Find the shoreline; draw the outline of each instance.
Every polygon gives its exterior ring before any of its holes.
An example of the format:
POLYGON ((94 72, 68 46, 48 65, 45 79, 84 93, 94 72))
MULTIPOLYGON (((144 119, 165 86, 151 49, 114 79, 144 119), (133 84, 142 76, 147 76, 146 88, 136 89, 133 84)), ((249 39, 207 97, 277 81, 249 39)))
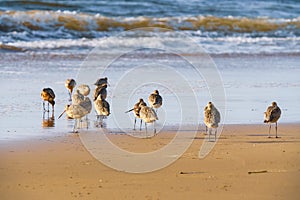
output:
MULTIPOLYGON (((204 136, 203 131, 198 132, 191 145, 181 157, 170 165, 157 171, 141 174, 133 174, 117 171, 104 165, 93 157, 82 144, 78 135, 70 135, 35 139, 28 141, 1 142, 0 151, 0 174, 1 178, 0 185, 1 199, 52 199, 56 198, 75 199, 79 198, 86 199, 182 199, 186 198, 195 199, 203 198, 218 199, 222 196, 223 199, 297 199, 300 182, 300 134, 300 124, 279 124, 279 138, 275 139, 273 131, 272 138, 267 138, 268 128, 261 125, 237 125, 225 126, 223 132, 212 151, 203 159, 198 159, 198 152, 202 144, 204 136)), ((111 141, 123 149, 136 152, 152 151, 165 145, 172 139, 172 132, 160 134, 152 139, 139 139, 117 134, 107 134, 111 141)))
MULTIPOLYGON (((3 130, 7 133, 3 133, 0 137, 0 144, 8 142, 21 141, 25 141, 45 139, 49 138, 64 137, 68 137, 74 135, 74 134, 71 130, 64 133, 65 129, 62 131, 57 130, 55 127, 50 127, 46 128, 42 128, 43 132, 42 134, 38 134, 38 131, 33 131, 35 132, 27 135, 24 134, 19 132, 20 128, 14 130, 8 127, 7 130, 3 130), (12 134, 18 133, 20 134, 14 135, 12 134)), ((218 131, 220 131, 220 127, 226 128, 235 127, 256 126, 260 127, 265 126, 268 133, 268 124, 264 123, 259 124, 257 123, 252 123, 244 124, 223 124, 218 126, 218 131)), ((117 128, 108 128, 105 134, 108 135, 127 135, 132 136, 117 128)), ((162 130, 165 134, 170 132, 177 131, 179 126, 175 125, 167 125, 162 130)), ((300 124, 300 122, 286 122, 282 123, 278 122, 278 131, 279 135, 281 126, 296 126, 300 124)), ((205 125, 202 123, 194 126, 193 131, 197 126, 197 134, 205 132, 205 125)), ((182 125, 186 129, 191 129, 192 125, 182 125)), ((92 131, 96 131, 99 130, 99 135, 101 129, 93 127, 92 131)), ((139 132, 142 133, 145 131, 143 127, 141 131, 135 131, 137 136, 139 132)), ((272 124, 271 133, 274 131, 274 124, 272 124)), ((129 133, 135 132, 131 129, 127 129, 125 130, 131 132, 129 133)), ((80 130, 86 130, 83 128, 78 130, 80 134, 80 130)))

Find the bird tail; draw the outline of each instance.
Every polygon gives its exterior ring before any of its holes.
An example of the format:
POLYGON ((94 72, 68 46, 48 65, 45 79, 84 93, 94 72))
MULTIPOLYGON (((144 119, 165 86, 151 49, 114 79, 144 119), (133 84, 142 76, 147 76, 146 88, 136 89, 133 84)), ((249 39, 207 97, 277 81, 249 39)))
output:
POLYGON ((126 113, 130 112, 134 110, 134 108, 131 109, 125 112, 126 113))

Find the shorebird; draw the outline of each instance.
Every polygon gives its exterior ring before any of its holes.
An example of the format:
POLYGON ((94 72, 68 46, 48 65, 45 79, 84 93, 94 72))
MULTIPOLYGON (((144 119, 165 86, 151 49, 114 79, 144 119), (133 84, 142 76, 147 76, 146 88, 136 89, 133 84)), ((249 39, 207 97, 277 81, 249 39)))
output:
POLYGON ((72 99, 72 104, 70 105, 66 105, 65 109, 58 118, 59 118, 65 113, 66 113, 68 118, 70 118, 75 119, 74 128, 73 127, 73 132, 79 132, 77 131, 78 125, 78 121, 81 121, 81 118, 88 115, 91 111, 92 109, 92 105, 91 100, 87 97, 83 96, 79 91, 80 90, 76 90, 75 94, 73 94, 72 99))
POLYGON ((49 102, 52 105, 52 112, 54 112, 54 110, 55 100, 54 102, 55 96, 54 91, 50 88, 44 88, 41 93, 41 96, 43 100, 43 109, 45 113, 46 111, 49 112, 49 102), (48 110, 45 109, 45 101, 47 101, 48 103, 48 110))
POLYGON ((107 89, 107 84, 105 84, 101 86, 97 86, 95 89, 94 94, 94 102, 100 94, 101 98, 102 99, 106 99, 107 97, 107 92, 106 87, 107 89))
POLYGON ((110 115, 110 106, 108 102, 104 99, 101 99, 101 95, 100 94, 94 102, 95 109, 97 114, 97 121, 100 120, 100 126, 103 127, 103 119, 110 115))
POLYGON ((73 79, 67 79, 65 83, 65 86, 68 90, 70 98, 70 102, 71 100, 73 90, 76 85, 76 81, 73 79))
POLYGON ((147 137, 147 123, 153 123, 154 135, 156 134, 155 123, 156 119, 157 121, 158 119, 157 115, 154 109, 150 107, 146 106, 142 104, 140 106, 141 108, 139 114, 140 118, 145 122, 146 135, 147 137))
POLYGON ((109 84, 108 83, 108 78, 106 77, 102 78, 100 78, 96 81, 94 85, 98 86, 102 87, 101 86, 109 84))
POLYGON ((149 96, 148 101, 151 107, 156 109, 156 112, 158 108, 162 106, 162 98, 159 94, 159 92, 160 91, 156 90, 149 96))
POLYGON ((220 121, 220 114, 216 107, 214 106, 212 102, 208 102, 208 105, 205 107, 204 112, 204 122, 206 126, 206 134, 208 130, 209 132, 209 140, 210 142, 210 137, 212 129, 214 128, 215 130, 215 140, 216 142, 216 137, 218 125, 220 121))
POLYGON ((69 118, 71 118, 75 119, 74 128, 73 126, 73 131, 74 133, 78 132, 78 121, 80 121, 82 117, 83 117, 89 113, 88 110, 81 105, 79 104, 74 104, 70 105, 66 105, 65 109, 58 118, 60 118, 65 112, 69 118))
POLYGON ((77 89, 78 91, 79 89, 79 91, 82 95, 87 96, 90 94, 90 87, 89 86, 85 84, 82 84, 78 86, 77 89))
MULTIPOLYGON (((134 111, 135 120, 134 122, 134 126, 133 130, 135 130, 136 122, 137 118, 139 118, 140 120, 140 114, 141 106, 147 106, 143 99, 141 98, 134 106, 133 108, 125 112, 126 113, 133 111, 134 111)), ((142 124, 142 120, 141 118, 140 124, 140 129, 141 131, 142 124)))
POLYGON ((279 107, 278 107, 276 102, 272 102, 272 105, 267 108, 266 112, 264 112, 264 119, 265 117, 264 123, 269 123, 269 133, 268 137, 270 138, 271 123, 275 123, 276 134, 276 138, 278 138, 277 133, 277 122, 281 115, 281 111, 279 107))

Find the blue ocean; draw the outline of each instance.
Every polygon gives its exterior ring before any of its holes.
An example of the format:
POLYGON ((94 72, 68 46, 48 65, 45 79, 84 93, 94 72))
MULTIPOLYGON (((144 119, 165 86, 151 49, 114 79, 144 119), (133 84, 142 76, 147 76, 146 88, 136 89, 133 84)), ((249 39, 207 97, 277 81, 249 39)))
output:
POLYGON ((80 0, 68 1, 33 0, 23 1, 12 1, 0 1, 0 44, 27 50, 45 49, 44 50, 84 48, 90 49, 99 45, 114 45, 118 46, 127 45, 134 45, 140 41, 126 41, 120 40, 115 43, 103 44, 100 39, 132 29, 146 27, 157 27, 187 34, 200 44, 210 53, 222 54, 231 53, 299 53, 300 49, 300 2, 296 0, 278 1, 263 0, 257 1, 226 0, 222 1, 214 0, 207 1, 201 0, 151 0, 147 1, 137 0, 128 1, 122 0, 100 0, 84 1, 80 0))

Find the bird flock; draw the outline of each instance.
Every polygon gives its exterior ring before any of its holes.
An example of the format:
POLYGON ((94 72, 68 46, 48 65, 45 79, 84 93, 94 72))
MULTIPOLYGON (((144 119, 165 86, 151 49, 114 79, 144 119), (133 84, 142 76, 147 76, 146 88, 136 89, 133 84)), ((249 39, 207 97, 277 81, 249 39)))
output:
MULTIPOLYGON (((76 85, 76 81, 73 79, 67 79, 64 86, 67 88, 69 95, 69 104, 66 105, 64 111, 60 114, 59 119, 65 112, 69 119, 74 119, 75 121, 73 129, 73 132, 78 132, 79 124, 84 116, 87 120, 87 115, 92 111, 92 102, 88 96, 90 93, 90 88, 87 84, 82 84, 78 86, 73 94, 74 89, 76 85)), ((143 121, 145 126, 146 135, 148 138, 147 131, 147 123, 153 123, 153 135, 156 135, 155 123, 158 119, 157 111, 163 105, 163 99, 157 89, 151 94, 149 95, 148 100, 149 105, 141 98, 134 104, 133 108, 124 113, 129 113, 133 111, 134 117, 134 121, 133 130, 136 130, 136 123, 139 118, 140 120, 140 125, 139 130, 142 130, 143 121)), ((95 109, 97 122, 95 127, 103 127, 104 125, 103 119, 106 119, 110 114, 110 104, 106 101, 107 96, 108 78, 104 77, 105 78, 100 78, 94 83, 95 87, 93 95, 93 102, 95 109)), ((206 129, 205 133, 208 134, 209 141, 211 141, 210 135, 214 134, 214 141, 216 141, 217 135, 217 129, 221 120, 221 116, 220 113, 216 107, 212 102, 208 102, 204 109, 203 115, 204 117, 204 122, 206 129)), ((272 102, 271 106, 269 106, 264 114, 264 123, 269 124, 269 130, 268 137, 271 138, 271 124, 275 122, 276 138, 278 138, 277 129, 279 128, 277 123, 281 115, 281 111, 276 102, 272 102)), ((52 119, 54 115, 55 93, 51 88, 44 88, 41 93, 41 96, 43 100, 43 119, 45 112, 50 112, 49 105, 50 103, 52 107, 52 119), (44 103, 48 103, 47 107, 44 103)))

